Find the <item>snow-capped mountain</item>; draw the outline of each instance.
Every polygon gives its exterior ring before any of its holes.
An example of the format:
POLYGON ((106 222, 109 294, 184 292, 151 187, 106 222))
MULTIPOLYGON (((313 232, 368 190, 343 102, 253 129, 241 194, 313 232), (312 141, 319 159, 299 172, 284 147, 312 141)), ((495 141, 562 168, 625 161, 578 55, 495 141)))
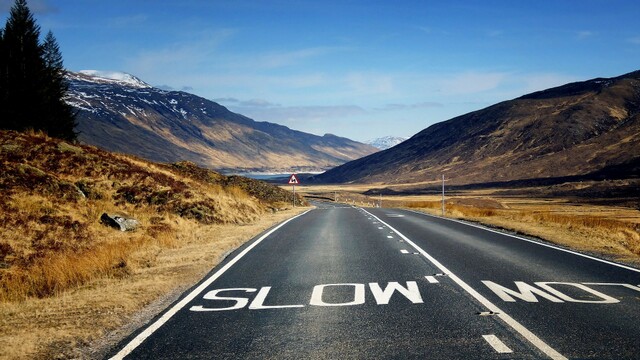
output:
POLYGON ((393 147, 399 144, 408 139, 409 138, 403 137, 387 136, 367 141, 365 143, 374 147, 381 150, 385 150, 389 148, 393 147))
POLYGON ((150 88, 151 86, 138 78, 130 74, 122 72, 91 70, 83 70, 76 73, 69 73, 69 77, 79 77, 88 82, 107 84, 113 84, 125 86, 129 86, 139 88, 150 88))
POLYGON ((182 91, 166 91, 153 87, 132 75, 118 72, 93 71, 68 72, 69 90, 66 101, 78 110, 78 122, 79 140, 110 151, 128 153, 159 162, 172 162, 187 160, 206 167, 222 170, 257 171, 271 171, 284 172, 293 169, 305 171, 323 170, 372 153, 376 151, 374 147, 332 135, 318 136, 297 131, 273 123, 259 122, 235 113, 212 101, 182 91))

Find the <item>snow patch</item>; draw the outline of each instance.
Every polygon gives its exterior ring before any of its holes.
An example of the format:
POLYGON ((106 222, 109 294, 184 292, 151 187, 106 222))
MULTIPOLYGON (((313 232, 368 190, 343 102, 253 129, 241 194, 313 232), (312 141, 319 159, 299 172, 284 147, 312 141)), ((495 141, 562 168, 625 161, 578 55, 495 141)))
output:
POLYGON ((121 85, 133 87, 138 88, 150 88, 151 86, 138 78, 130 74, 122 72, 112 71, 88 70, 82 70, 78 73, 98 80, 102 80, 96 82, 116 83, 121 85))
POLYGON ((367 144, 375 147, 381 150, 385 150, 392 147, 398 145, 409 138, 403 137, 387 136, 371 140, 364 142, 367 144))

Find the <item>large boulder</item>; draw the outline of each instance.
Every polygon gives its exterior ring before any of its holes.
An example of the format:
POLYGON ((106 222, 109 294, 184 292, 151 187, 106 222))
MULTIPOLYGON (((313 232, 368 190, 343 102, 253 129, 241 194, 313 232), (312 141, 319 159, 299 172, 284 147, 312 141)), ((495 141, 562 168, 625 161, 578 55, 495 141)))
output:
POLYGON ((140 223, 138 220, 118 215, 112 215, 105 213, 103 213, 100 219, 102 223, 106 225, 117 229, 121 231, 132 231, 139 227, 140 223))

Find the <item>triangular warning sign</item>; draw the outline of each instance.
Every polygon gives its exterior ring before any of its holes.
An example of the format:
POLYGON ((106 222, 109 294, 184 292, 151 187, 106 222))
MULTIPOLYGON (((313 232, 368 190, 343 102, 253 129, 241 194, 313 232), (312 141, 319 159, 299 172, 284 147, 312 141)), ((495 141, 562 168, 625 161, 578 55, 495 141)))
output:
POLYGON ((299 184, 299 182, 295 174, 292 174, 290 178, 289 179, 288 185, 289 184, 293 184, 291 185, 299 184))

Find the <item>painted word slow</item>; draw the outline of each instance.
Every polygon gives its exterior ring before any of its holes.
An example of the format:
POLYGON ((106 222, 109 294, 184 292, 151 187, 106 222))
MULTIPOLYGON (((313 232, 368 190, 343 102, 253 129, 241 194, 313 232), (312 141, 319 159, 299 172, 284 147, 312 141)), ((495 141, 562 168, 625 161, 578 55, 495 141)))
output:
MULTIPOLYGON (((264 305, 272 287, 263 287, 259 289, 253 288, 232 288, 211 290, 202 297, 207 301, 205 305, 198 305, 190 307, 190 311, 199 312, 228 311, 242 309, 248 306, 249 310, 279 309, 292 308, 302 308, 307 304, 294 304, 264 305), (215 303, 221 303, 231 306, 217 307, 215 303), (255 293, 255 296, 245 295, 255 293)), ((343 284, 328 284, 318 285, 313 288, 308 306, 330 307, 352 306, 365 304, 367 285, 356 283, 345 283, 343 284), (328 300, 325 293, 338 291, 348 294, 347 298, 343 298, 339 300, 328 300)), ((369 283, 368 288, 378 305, 387 305, 396 293, 414 304, 422 304, 423 300, 416 281, 407 281, 405 287, 398 282, 389 282, 384 287, 377 283, 369 283)))

